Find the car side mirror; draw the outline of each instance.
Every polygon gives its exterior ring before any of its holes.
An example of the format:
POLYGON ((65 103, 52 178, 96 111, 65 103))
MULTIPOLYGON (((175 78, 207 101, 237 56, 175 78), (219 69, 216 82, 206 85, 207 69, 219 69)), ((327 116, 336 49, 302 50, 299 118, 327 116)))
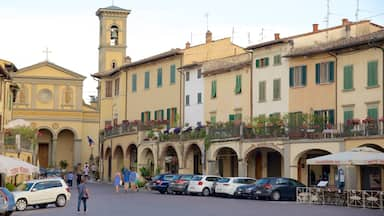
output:
POLYGON ((38 189, 34 188, 30 191, 32 192, 36 192, 37 190, 38 189))

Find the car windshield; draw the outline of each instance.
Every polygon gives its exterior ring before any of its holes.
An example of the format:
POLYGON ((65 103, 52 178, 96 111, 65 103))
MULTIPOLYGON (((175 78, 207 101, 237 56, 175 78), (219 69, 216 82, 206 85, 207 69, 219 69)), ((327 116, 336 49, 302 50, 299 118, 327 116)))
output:
POLYGON ((217 181, 219 183, 228 183, 230 180, 230 178, 222 178, 217 181))
POLYGON ((193 177, 193 175, 184 175, 186 176, 181 176, 180 180, 191 180, 193 177))
POLYGON ((154 177, 153 176, 152 180, 157 180, 161 178, 161 175, 158 175, 154 177))
POLYGON ((202 180, 202 176, 195 176, 190 180, 194 181, 198 181, 202 180))
POLYGON ((19 185, 18 185, 15 190, 16 191, 29 191, 33 185, 33 183, 23 183, 19 185))

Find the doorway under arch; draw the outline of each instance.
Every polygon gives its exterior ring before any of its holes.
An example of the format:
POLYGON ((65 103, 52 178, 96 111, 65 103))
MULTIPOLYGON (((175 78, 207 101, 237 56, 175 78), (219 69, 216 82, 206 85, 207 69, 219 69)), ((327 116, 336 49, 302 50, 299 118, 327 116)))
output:
POLYGON ((224 147, 220 149, 219 148, 216 158, 219 175, 225 177, 234 177, 238 176, 238 157, 236 152, 231 148, 227 147, 224 147))
POLYGON ((202 166, 202 154, 200 149, 198 145, 197 144, 193 144, 189 146, 185 157, 185 164, 184 169, 188 169, 188 173, 197 174, 202 174, 203 167, 202 166))
POLYGON ((71 130, 65 129, 61 131, 60 131, 58 135, 57 141, 56 152, 52 153, 55 154, 56 161, 54 162, 58 165, 63 159, 63 161, 67 161, 68 165, 68 167, 72 169, 73 166, 74 168, 74 142, 75 138, 74 134, 71 130))
POLYGON ((284 161, 281 153, 271 148, 263 147, 261 148, 256 148, 252 150, 248 153, 246 157, 247 165, 247 176, 252 177, 258 179, 266 177, 281 177, 283 174, 284 161))
POLYGON ((316 186, 319 181, 322 180, 330 181, 331 179, 333 180, 335 170, 331 169, 331 165, 312 165, 310 166, 306 164, 306 160, 309 159, 317 157, 326 155, 331 154, 330 152, 325 150, 319 149, 310 149, 303 152, 299 155, 297 167, 298 171, 298 180, 303 183, 309 186, 316 186))

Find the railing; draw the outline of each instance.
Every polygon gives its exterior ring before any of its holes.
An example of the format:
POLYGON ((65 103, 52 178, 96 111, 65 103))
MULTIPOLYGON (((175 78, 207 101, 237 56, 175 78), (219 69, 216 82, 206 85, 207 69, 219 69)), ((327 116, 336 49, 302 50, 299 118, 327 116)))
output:
POLYGON ((211 140, 220 139, 236 138, 240 138, 241 134, 240 131, 242 126, 240 125, 230 125, 226 126, 214 125, 210 127, 209 128, 208 133, 211 140))
POLYGON ((334 189, 327 188, 305 187, 298 187, 296 190, 296 202, 299 203, 309 204, 326 205, 333 205, 364 208, 380 209, 384 209, 384 191, 364 190, 352 190, 338 191, 334 189))
POLYGON ((102 131, 104 138, 106 138, 116 136, 124 135, 134 133, 138 131, 138 127, 133 125, 118 125, 118 126, 107 128, 102 131))
MULTIPOLYGON (((16 137, 14 136, 5 136, 4 139, 4 144, 5 150, 11 150, 15 151, 19 149, 17 149, 16 141, 16 137)), ((28 150, 28 151, 32 149, 32 145, 30 140, 26 138, 22 137, 20 137, 20 146, 21 150, 28 150)))

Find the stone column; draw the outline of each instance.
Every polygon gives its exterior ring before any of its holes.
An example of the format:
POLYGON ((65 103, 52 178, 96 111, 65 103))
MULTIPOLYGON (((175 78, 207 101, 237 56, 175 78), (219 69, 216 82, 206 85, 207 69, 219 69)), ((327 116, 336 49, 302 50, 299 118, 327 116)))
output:
POLYGON ((289 143, 285 143, 284 145, 283 154, 283 161, 282 172, 282 176, 289 178, 291 177, 290 167, 291 163, 290 165, 291 158, 290 145, 289 143))
POLYGON ((217 167, 217 163, 216 160, 208 160, 207 174, 210 175, 217 175, 218 173, 217 167))
POLYGON ((51 141, 48 145, 48 166, 51 167, 53 166, 53 162, 52 157, 53 153, 52 155, 52 150, 53 140, 51 140, 51 141))
POLYGON ((247 176, 247 164, 243 159, 239 159, 238 162, 238 176, 244 177, 242 176, 247 176))
POLYGON ((262 175, 263 177, 267 177, 268 175, 268 167, 267 152, 262 150, 261 152, 262 162, 262 175))
POLYGON ((51 161, 53 165, 59 165, 57 164, 56 163, 56 153, 57 143, 57 139, 53 139, 52 142, 51 149, 50 147, 51 151, 51 161))
POLYGON ((74 142, 74 153, 73 158, 74 156, 74 160, 73 164, 75 165, 81 162, 81 152, 82 140, 80 139, 75 139, 74 142))

